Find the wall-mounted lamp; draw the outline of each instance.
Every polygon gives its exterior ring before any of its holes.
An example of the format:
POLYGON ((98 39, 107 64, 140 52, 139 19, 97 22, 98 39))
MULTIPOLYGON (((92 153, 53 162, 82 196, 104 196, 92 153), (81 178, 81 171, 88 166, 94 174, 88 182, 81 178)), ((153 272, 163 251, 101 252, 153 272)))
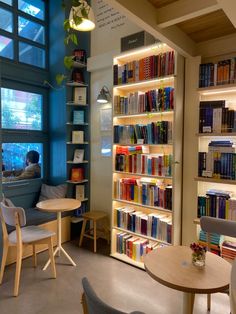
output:
POLYGON ((111 95, 108 88, 106 88, 108 87, 104 85, 100 91, 100 92, 97 98, 97 102, 103 104, 108 103, 111 97, 111 95))
POLYGON ((95 19, 94 14, 92 9, 85 0, 81 0, 80 3, 82 3, 78 6, 74 7, 71 8, 69 18, 70 27, 78 31, 90 31, 94 29, 95 27, 95 19))

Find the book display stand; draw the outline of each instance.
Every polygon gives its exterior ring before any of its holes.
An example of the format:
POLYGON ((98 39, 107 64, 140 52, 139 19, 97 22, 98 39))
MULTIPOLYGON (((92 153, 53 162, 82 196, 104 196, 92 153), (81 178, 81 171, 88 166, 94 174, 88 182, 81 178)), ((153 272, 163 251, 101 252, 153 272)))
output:
POLYGON ((143 258, 147 252, 158 247, 168 245, 180 243, 181 219, 182 154, 183 100, 183 58, 166 45, 160 44, 133 50, 115 57, 113 64, 114 85, 113 90, 113 190, 112 213, 112 232, 111 255, 116 258, 139 267, 143 268, 143 258))

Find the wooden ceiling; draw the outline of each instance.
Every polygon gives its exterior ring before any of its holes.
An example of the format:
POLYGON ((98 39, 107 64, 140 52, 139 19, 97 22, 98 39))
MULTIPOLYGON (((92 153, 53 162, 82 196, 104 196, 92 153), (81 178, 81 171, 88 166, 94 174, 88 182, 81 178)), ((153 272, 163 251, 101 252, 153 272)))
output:
POLYGON ((164 42, 184 55, 189 56, 201 55, 207 51, 209 55, 210 49, 206 50, 205 47, 211 45, 215 49, 217 41, 217 47, 222 54, 224 50, 229 50, 236 51, 236 0, 137 0, 105 0, 109 4, 125 14, 129 19, 151 34, 155 37, 164 42))

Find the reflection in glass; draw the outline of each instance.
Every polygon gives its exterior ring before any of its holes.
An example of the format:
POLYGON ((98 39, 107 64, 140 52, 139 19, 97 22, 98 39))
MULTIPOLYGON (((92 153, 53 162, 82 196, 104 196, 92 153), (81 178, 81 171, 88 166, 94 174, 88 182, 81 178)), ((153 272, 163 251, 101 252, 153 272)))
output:
POLYGON ((12 14, 10 11, 0 8, 0 28, 6 31, 11 32, 12 32, 12 27, 13 23, 12 14))
POLYGON ((2 128, 7 129, 12 129, 35 130, 42 130, 42 95, 23 91, 10 89, 6 88, 1 88, 2 116, 2 128))
POLYGON ((0 0, 0 2, 2 2, 9 5, 12 5, 12 0, 0 0))
POLYGON ((3 153, 3 163, 5 166, 5 171, 25 169, 26 165, 26 155, 28 151, 33 150, 37 151, 39 153, 40 157, 39 161, 39 165, 41 165, 41 170, 42 168, 42 159, 43 147, 42 143, 2 143, 3 153))
POLYGON ((19 42, 19 61, 24 63, 28 64, 42 68, 45 68, 45 52, 43 49, 35 47, 25 43, 21 42, 19 42))
POLYGON ((26 0, 28 1, 22 0, 18 0, 18 8, 19 10, 31 15, 41 20, 44 20, 45 18, 45 5, 44 1, 40 0, 26 0))
POLYGON ((13 40, 7 37, 3 36, 0 35, 0 56, 3 57, 10 59, 13 59, 13 40))
POLYGON ((18 17, 18 32, 19 36, 23 37, 36 42, 43 44, 45 43, 45 30, 43 26, 37 23, 32 22, 29 20, 22 17, 18 17))

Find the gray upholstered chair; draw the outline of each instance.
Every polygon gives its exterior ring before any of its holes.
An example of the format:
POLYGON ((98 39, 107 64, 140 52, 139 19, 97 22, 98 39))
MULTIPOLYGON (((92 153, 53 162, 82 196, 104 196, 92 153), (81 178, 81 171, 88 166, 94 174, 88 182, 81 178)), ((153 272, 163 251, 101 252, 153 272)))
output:
MULTIPOLYGON (((122 311, 116 309, 110 306, 105 303, 98 297, 93 289, 90 284, 87 278, 85 276, 82 280, 82 284, 83 286, 84 292, 82 295, 82 302, 84 314, 129 314, 122 311)), ((145 313, 137 311, 136 311, 129 313, 132 314, 145 314, 145 313)))
POLYGON ((36 267, 37 262, 36 259, 36 254, 35 245, 40 244, 47 244, 48 246, 51 263, 53 278, 56 278, 56 271, 54 258, 53 251, 53 246, 52 237, 55 233, 44 229, 37 226, 28 226, 24 227, 26 224, 26 219, 24 209, 20 207, 15 207, 9 200, 5 199, 1 202, 0 213, 0 218, 2 227, 3 237, 3 253, 0 274, 0 285, 2 282, 3 276, 7 259, 8 249, 11 246, 15 246, 17 250, 16 268, 14 290, 14 296, 18 296, 19 290, 19 286, 21 267, 22 261, 23 247, 26 245, 32 245, 33 247, 34 266, 36 267), (6 224, 10 226, 14 226, 16 229, 8 234, 6 224))
MULTIPOLYGON (((200 219, 200 224, 201 228, 207 235, 207 250, 210 250, 211 238, 211 234, 215 233, 221 235, 232 237, 236 237, 236 222, 234 221, 227 220, 211 217, 206 216, 202 216, 200 219)), ((208 311, 210 311, 211 303, 211 296, 209 293, 207 296, 207 305, 208 311)))

